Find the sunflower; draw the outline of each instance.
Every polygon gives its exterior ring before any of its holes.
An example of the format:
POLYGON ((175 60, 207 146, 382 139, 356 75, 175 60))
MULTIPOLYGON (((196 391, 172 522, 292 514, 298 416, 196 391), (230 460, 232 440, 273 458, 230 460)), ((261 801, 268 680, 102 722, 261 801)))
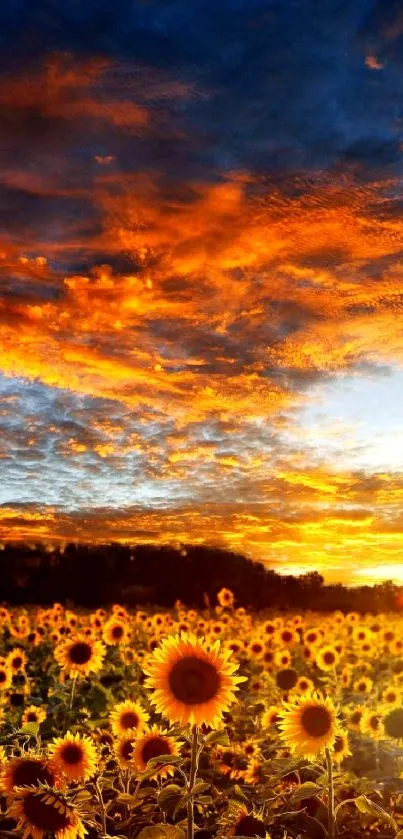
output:
POLYGON ((224 587, 217 594, 217 600, 219 604, 224 607, 232 607, 234 603, 234 595, 232 591, 224 587))
POLYGON ((26 639, 30 647, 34 647, 38 646, 41 640, 41 638, 40 633, 36 630, 31 630, 26 639))
POLYGON ((275 622, 270 620, 267 620, 263 625, 263 632, 266 637, 268 640, 272 638, 275 635, 277 627, 275 622))
POLYGON ((365 709, 363 713, 361 725, 361 732, 368 734, 377 740, 383 736, 385 732, 383 721, 382 713, 372 709, 365 709))
POLYGON ((234 692, 238 689, 238 684, 246 678, 234 675, 239 666, 229 661, 231 653, 220 649, 220 642, 216 641, 209 650, 204 642, 191 634, 181 636, 171 636, 163 640, 160 646, 153 654, 153 661, 144 670, 148 677, 145 682, 146 687, 155 689, 151 701, 156 707, 157 711, 167 717, 172 722, 179 722, 182 726, 187 723, 200 725, 204 723, 212 727, 220 726, 222 712, 227 710, 236 697, 234 692))
POLYGON ((9 668, 5 662, 0 665, 0 696, 2 691, 6 691, 10 688, 12 681, 12 674, 9 668))
POLYGON ((55 839, 84 839, 86 831, 78 814, 72 806, 68 804, 60 793, 51 792, 47 790, 35 790, 29 789, 20 789, 13 799, 7 815, 17 820, 17 829, 23 831, 23 839, 41 839, 50 833, 55 839))
POLYGON ((274 660, 274 654, 273 650, 269 649, 265 649, 265 650, 262 657, 262 662, 264 669, 268 672, 272 672, 273 668, 274 660))
POLYGON ((128 769, 132 769, 133 767, 132 761, 137 733, 135 730, 128 729, 127 731, 116 739, 114 746, 114 752, 118 763, 121 768, 128 769))
POLYGON ((103 640, 107 645, 126 645, 129 643, 131 636, 131 632, 127 622, 120 618, 116 617, 111 617, 104 625, 102 634, 103 640))
POLYGON ((261 658, 263 655, 265 649, 264 644, 260 638, 255 638, 250 641, 249 646, 249 651, 254 658, 261 658))
POLYGON ((373 685, 373 681, 368 677, 362 676, 354 682, 353 688, 356 693, 367 694, 371 692, 373 685))
POLYGON ((123 734, 128 730, 143 730, 147 725, 149 717, 148 713, 143 709, 141 705, 128 699, 117 704, 110 713, 109 717, 112 730, 115 736, 123 734))
POLYGON ((349 747, 348 735, 347 732, 339 731, 336 735, 332 750, 332 754, 333 760, 337 763, 341 764, 344 758, 352 754, 349 747))
POLYGON ((352 710, 347 720, 347 724, 349 728, 360 733, 361 729, 361 725, 364 712, 364 708, 358 707, 352 710))
POLYGON ((233 639, 231 638, 225 642, 225 646, 228 650, 236 655, 241 653, 244 650, 243 645, 241 641, 237 639, 233 639))
POLYGON ((362 643, 367 641, 371 637, 371 633, 369 629, 364 626, 357 626, 353 628, 352 637, 354 641, 357 641, 362 643))
POLYGON ((14 647, 8 654, 6 662, 13 675, 19 672, 24 670, 26 662, 26 654, 24 650, 18 647, 14 647))
POLYGON ((278 725, 282 738, 291 751, 299 756, 314 757, 326 747, 332 748, 337 734, 337 713, 331 697, 321 697, 317 694, 313 693, 307 696, 297 697, 290 703, 284 703, 284 710, 279 711, 279 721, 278 725))
POLYGON ((261 783, 265 783, 267 781, 267 777, 264 772, 263 765, 259 760, 253 758, 249 763, 244 775, 244 783, 254 785, 261 783))
POLYGON ((235 837, 239 836, 246 837, 262 837, 262 839, 267 836, 264 822, 253 814, 248 811, 245 805, 236 802, 231 804, 225 817, 226 829, 226 836, 231 837, 235 837))
POLYGON ((44 709, 34 705, 29 705, 24 711, 21 722, 23 726, 31 723, 35 723, 39 725, 46 719, 46 712, 44 709))
POLYGON ((382 696, 382 702, 389 706, 397 706, 401 704, 401 692, 393 687, 388 687, 383 690, 382 696))
POLYGON ((77 734, 73 735, 70 731, 63 737, 55 738, 52 743, 48 745, 48 752, 52 760, 53 765, 68 778, 69 781, 85 781, 92 777, 95 773, 97 766, 98 757, 96 747, 90 738, 84 735, 77 734))
POLYGON ((16 787, 29 786, 38 786, 45 783, 49 786, 55 786, 59 785, 60 779, 56 770, 49 761, 34 754, 27 753, 26 755, 12 758, 3 766, 0 777, 0 787, 6 795, 11 794, 16 787))
POLYGON ((284 668, 288 668, 291 663, 291 655, 289 651, 290 650, 282 649, 275 652, 274 660, 277 667, 284 668))
POLYGON ((217 764, 217 768, 220 773, 227 776, 232 780, 243 780, 248 766, 248 761, 238 743, 232 747, 226 747, 218 746, 216 752, 217 764))
MULTIPOLYGON (((166 732, 160 729, 156 726, 153 727, 136 738, 131 763, 139 772, 144 772, 147 768, 148 761, 154 758, 172 756, 176 756, 179 752, 177 741, 172 737, 168 736, 166 732)), ((165 778, 174 774, 174 767, 168 763, 159 767, 157 765, 155 773, 152 776, 152 780, 158 777, 165 778)))
POLYGON ((294 646, 298 644, 300 640, 299 635, 294 629, 293 627, 284 627, 277 631, 275 637, 277 642, 279 646, 294 646))
POLYGON ((318 629, 307 629, 304 634, 304 642, 310 646, 314 647, 316 644, 320 643, 322 636, 318 629))
POLYGON ((241 749, 243 753, 249 762, 252 758, 256 758, 260 753, 260 748, 256 740, 252 738, 248 738, 242 743, 241 749))
POLYGON ((276 675, 276 682, 278 687, 283 691, 289 691, 293 689, 297 683, 298 679, 298 675, 296 671, 292 668, 286 668, 278 671, 276 675))
POLYGON ((316 654, 315 661, 317 665, 321 670, 326 671, 334 670, 340 660, 340 656, 334 647, 328 645, 318 649, 316 654))
POLYGON ((84 676, 88 676, 90 672, 98 672, 102 667, 106 650, 104 644, 100 641, 91 639, 81 635, 78 635, 73 638, 65 640, 56 646, 54 653, 55 659, 59 664, 71 677, 84 676))
POLYGON ((269 706, 264 712, 261 718, 261 724, 262 728, 266 729, 271 727, 276 726, 279 720, 280 706, 269 706))
POLYGON ((344 666, 339 675, 339 679, 340 683, 343 688, 347 688, 351 686, 352 678, 352 672, 350 667, 346 666, 344 666))
POLYGON ((295 686, 296 691, 301 694, 305 694, 310 692, 314 690, 314 685, 313 681, 309 678, 305 676, 300 676, 295 686))

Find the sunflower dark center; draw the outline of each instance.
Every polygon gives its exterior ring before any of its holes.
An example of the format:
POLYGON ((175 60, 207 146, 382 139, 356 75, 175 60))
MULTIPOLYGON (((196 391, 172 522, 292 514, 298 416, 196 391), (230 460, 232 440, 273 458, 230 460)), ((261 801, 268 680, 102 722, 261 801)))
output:
POLYGON ((23 706, 25 701, 24 696, 23 694, 16 693, 12 693, 9 697, 9 702, 11 706, 16 707, 21 707, 23 706))
POLYGON ((17 669, 21 667, 22 663, 22 659, 20 656, 16 656, 12 661, 12 666, 17 669))
POLYGON ((53 804, 45 803, 44 796, 31 791, 24 799, 23 810, 28 821, 39 830, 53 833, 59 831, 68 827, 71 823, 67 811, 61 813, 53 804))
POLYGON ((129 740, 128 740, 123 743, 123 744, 121 748, 121 754, 124 759, 129 760, 130 760, 133 754, 133 742, 129 740))
POLYGON ((177 661, 173 666, 169 675, 169 684, 174 697, 179 701, 189 705, 205 703, 213 699, 219 691, 221 680, 216 668, 209 662, 194 656, 187 656, 177 661))
POLYGON ((296 671, 291 668, 278 671, 276 677, 276 681, 279 688, 286 691, 290 690, 294 687, 297 682, 298 677, 296 671))
POLYGON ((35 786, 41 783, 45 783, 52 787, 54 780, 54 776, 42 762, 40 761, 28 759, 22 759, 20 763, 15 767, 13 774, 13 786, 35 786))
POLYGON ((287 630, 282 633, 282 637, 283 641, 287 643, 287 642, 291 641, 291 640, 293 636, 291 632, 287 630))
POLYGON ((171 749, 169 744, 166 740, 162 738, 157 736, 152 739, 148 740, 144 745, 142 751, 142 757, 145 763, 154 758, 164 755, 171 755, 171 749))
POLYGON ((358 690, 361 692, 365 692, 366 690, 366 683, 364 682, 360 682, 358 686, 358 690))
POLYGON ((4 670, 0 670, 0 683, 4 683, 6 681, 7 677, 7 675, 5 671, 4 670))
POLYGON ((328 710, 326 708, 317 706, 308 706, 302 711, 301 718, 301 725, 304 731, 311 737, 322 737, 328 734, 331 728, 331 717, 328 710))
POLYGON ((325 651, 323 658, 325 663, 328 664, 333 664, 335 660, 334 652, 328 651, 326 653, 325 651))
POLYGON ((139 719, 136 713, 132 711, 128 711, 123 713, 120 719, 121 726, 125 729, 129 729, 138 727, 139 719))
POLYGON ((27 715, 26 720, 27 718, 27 722, 36 722, 37 720, 37 714, 34 712, 29 712, 27 715))
POLYGON ((112 630, 112 634, 113 638, 117 640, 121 638, 123 634, 123 627, 119 626, 114 626, 112 630))
POLYGON ((247 815, 240 818, 235 827, 235 836, 241 836, 252 837, 256 836, 263 837, 267 836, 264 824, 261 820, 249 815, 247 815))
POLYGON ((62 753, 62 757, 65 763, 71 765, 75 765, 81 762, 83 755, 82 748, 78 744, 70 743, 63 747, 62 753))
POLYGON ((351 721, 353 725, 357 725, 360 722, 361 718, 361 713, 359 712, 354 712, 351 717, 351 721))
POLYGON ((91 658, 92 652, 91 645, 83 641, 81 642, 76 642, 70 647, 69 654, 70 661, 74 664, 84 664, 88 662, 91 658))

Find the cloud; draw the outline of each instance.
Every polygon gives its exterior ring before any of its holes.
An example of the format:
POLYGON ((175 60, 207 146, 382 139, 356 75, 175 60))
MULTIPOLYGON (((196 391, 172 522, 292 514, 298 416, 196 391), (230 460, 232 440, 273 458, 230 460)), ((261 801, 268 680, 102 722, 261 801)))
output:
POLYGON ((340 4, 294 4, 241 4, 143 3, 135 16, 130 3, 99 4, 97 19, 75 6, 41 16, 22 0, 17 15, 8 3, 0 13, 7 41, 0 63, 0 324, 2 513, 3 530, 20 538, 136 538, 208 541, 210 534, 271 564, 339 569, 342 564, 366 562, 366 551, 394 562, 399 521, 400 477, 375 435, 357 439, 355 423, 347 416, 343 427, 333 416, 325 422, 326 442, 313 438, 304 409, 311 404, 317 386, 358 374, 369 385, 403 362, 401 325, 402 285, 401 129, 396 104, 401 78, 396 15, 364 2, 340 9, 340 4), (370 466, 375 447, 381 461, 370 466))

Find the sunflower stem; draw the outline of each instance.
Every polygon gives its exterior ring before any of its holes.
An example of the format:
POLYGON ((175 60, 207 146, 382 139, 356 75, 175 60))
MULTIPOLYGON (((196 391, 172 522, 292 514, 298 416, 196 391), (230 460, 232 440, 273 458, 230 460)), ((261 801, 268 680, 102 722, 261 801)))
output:
POLYGON ((71 711, 73 707, 73 705, 75 694, 75 690, 77 678, 75 675, 72 679, 71 692, 70 696, 69 709, 71 711))
POLYGON ((106 810, 103 798, 102 788, 99 782, 98 776, 95 782, 95 786, 97 794, 97 797, 100 807, 102 823, 102 831, 103 835, 107 835, 106 820, 106 810))
POLYGON ((335 835, 335 819, 334 796, 334 790, 333 767, 330 751, 326 746, 325 750, 328 779, 328 839, 334 839, 335 835))
POLYGON ((187 793, 189 797, 187 804, 187 839, 194 839, 194 800, 192 794, 195 784, 197 774, 200 751, 198 749, 198 728, 195 724, 192 729, 191 752, 191 761, 189 777, 187 788, 187 793))

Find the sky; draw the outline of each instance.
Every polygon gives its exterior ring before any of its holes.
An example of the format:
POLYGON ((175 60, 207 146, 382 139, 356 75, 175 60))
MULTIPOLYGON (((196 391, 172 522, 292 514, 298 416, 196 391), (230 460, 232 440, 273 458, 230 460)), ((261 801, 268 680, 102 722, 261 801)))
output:
POLYGON ((2 0, 0 12, 0 541, 63 544, 69 541, 213 544, 243 553, 285 574, 319 570, 328 582, 373 583, 385 578, 403 582, 403 92, 403 11, 398 0, 126 0, 60 3, 49 0, 2 0))

